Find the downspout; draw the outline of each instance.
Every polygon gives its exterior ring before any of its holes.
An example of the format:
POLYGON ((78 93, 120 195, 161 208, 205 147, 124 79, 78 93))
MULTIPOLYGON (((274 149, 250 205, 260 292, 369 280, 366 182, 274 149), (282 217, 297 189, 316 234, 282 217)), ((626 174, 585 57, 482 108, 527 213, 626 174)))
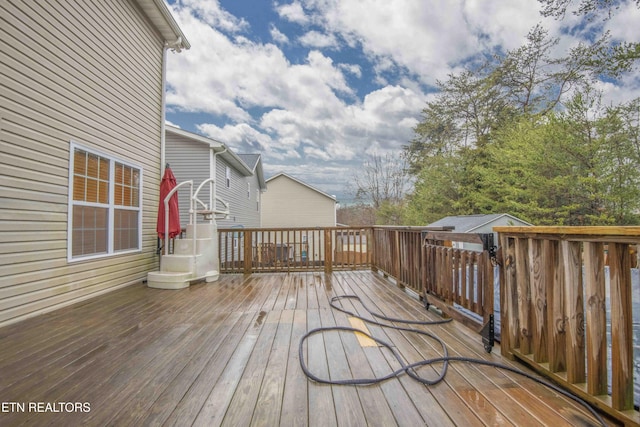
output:
POLYGON ((210 183, 210 208, 212 211, 215 210, 215 206, 217 194, 217 154, 223 154, 228 150, 226 146, 223 145, 223 150, 217 153, 212 145, 210 152, 210 163, 211 177, 215 180, 210 183))
POLYGON ((165 41, 163 49, 162 66, 161 99, 161 129, 160 172, 160 179, 162 178, 166 162, 165 122, 166 120, 166 88, 167 52, 170 48, 174 52, 180 52, 184 46, 182 37, 178 37, 174 42, 165 41))
POLYGON ((163 51, 162 66, 161 99, 161 129, 160 168, 160 179, 162 179, 166 162, 165 132, 166 110, 166 105, 165 107, 166 99, 166 73, 167 51, 169 48, 168 42, 164 44, 163 51))

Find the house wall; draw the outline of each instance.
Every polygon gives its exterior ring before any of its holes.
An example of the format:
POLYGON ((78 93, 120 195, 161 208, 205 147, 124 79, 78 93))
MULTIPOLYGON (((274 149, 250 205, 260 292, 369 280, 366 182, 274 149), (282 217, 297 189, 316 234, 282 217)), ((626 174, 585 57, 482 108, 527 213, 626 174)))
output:
POLYGON ((237 227, 241 226, 245 228, 260 227, 260 210, 257 209, 256 201, 257 197, 256 191, 259 187, 258 178, 255 174, 250 176, 245 176, 236 169, 231 166, 231 180, 229 189, 226 186, 226 179, 225 174, 228 163, 218 154, 217 165, 217 181, 220 185, 217 187, 218 197, 230 204, 230 213, 229 218, 218 221, 218 227, 222 228, 229 227, 237 227), (247 195, 247 183, 251 184, 249 194, 247 195))
MULTIPOLYGON (((210 177, 210 172, 209 147, 202 143, 186 137, 169 132, 166 132, 165 141, 165 152, 166 160, 170 165, 178 184, 189 180, 193 180, 193 192, 202 182, 210 177)), ((189 222, 189 194, 190 196, 189 186, 183 186, 178 190, 180 214, 180 222, 182 227, 186 227, 189 222)), ((207 185, 201 192, 199 197, 203 202, 208 203, 209 197, 209 186, 207 185)))
POLYGON ((148 272, 158 268, 155 230, 160 176, 161 102, 163 41, 136 5, 127 0, 88 0, 80 2, 15 0, 0 2, 0 171, 0 326, 142 280, 148 272), (142 219, 143 223, 142 250, 135 253, 77 262, 67 262, 67 217, 69 190, 69 162, 71 141, 139 165, 143 171, 142 219))
POLYGON ((267 184, 267 190, 262 197, 262 227, 331 227, 336 225, 335 216, 335 201, 320 193, 285 176, 281 175, 269 180, 267 184))

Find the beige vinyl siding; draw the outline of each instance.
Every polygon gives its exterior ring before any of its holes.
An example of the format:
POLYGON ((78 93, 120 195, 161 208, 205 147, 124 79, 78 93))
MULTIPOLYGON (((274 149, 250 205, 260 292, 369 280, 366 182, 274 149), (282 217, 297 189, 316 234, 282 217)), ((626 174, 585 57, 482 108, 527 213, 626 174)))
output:
POLYGON ((267 181, 267 190, 262 196, 262 227, 312 227, 335 226, 335 201, 329 197, 284 175, 279 175, 267 181))
POLYGON ((148 271, 157 269, 155 230, 160 172, 161 100, 163 42, 136 5, 127 0, 100 1, 24 0, 0 2, 0 251, 0 326, 143 279, 148 271), (67 263, 67 211, 69 192, 69 150, 71 141, 142 167, 142 250, 133 254, 112 256, 89 261, 67 263))

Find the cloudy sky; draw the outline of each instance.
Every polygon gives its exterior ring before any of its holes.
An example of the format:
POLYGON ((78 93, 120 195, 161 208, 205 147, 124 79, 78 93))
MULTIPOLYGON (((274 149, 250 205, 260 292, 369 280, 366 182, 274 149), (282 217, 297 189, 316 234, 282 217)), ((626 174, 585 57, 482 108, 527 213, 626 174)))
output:
MULTIPOLYGON (((175 17, 192 46, 190 50, 168 55, 167 80, 167 121, 186 130, 211 137, 227 144, 237 153, 261 153, 267 178, 283 171, 345 201, 349 199, 347 186, 368 155, 398 153, 411 139, 425 102, 433 95, 435 82, 460 69, 479 55, 489 51, 514 49, 520 46, 531 28, 540 21, 554 34, 563 34, 563 47, 579 42, 582 32, 573 30, 567 34, 575 18, 569 18, 561 23, 540 17, 538 1, 532 0, 167 0, 175 17)), ((640 21, 640 12, 632 3, 597 30, 611 30, 613 38, 639 41, 640 37, 636 24, 640 21)), ((602 84, 608 97, 622 99, 640 96, 640 80, 631 75, 623 85, 602 84)))

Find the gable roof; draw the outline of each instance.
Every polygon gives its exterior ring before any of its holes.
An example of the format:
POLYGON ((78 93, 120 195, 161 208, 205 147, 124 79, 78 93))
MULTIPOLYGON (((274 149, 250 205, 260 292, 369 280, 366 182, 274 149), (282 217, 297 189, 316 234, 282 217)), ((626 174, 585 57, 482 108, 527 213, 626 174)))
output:
POLYGON ((254 169, 249 167, 238 154, 234 153, 230 148, 220 141, 187 131, 171 125, 165 124, 165 131, 191 140, 207 146, 215 152, 244 176, 252 176, 254 173, 254 169))
POLYGON ((336 197, 328 194, 302 181, 287 174, 282 171, 266 180, 267 185, 271 181, 272 181, 280 177, 284 177, 304 186, 328 198, 337 203, 336 197))
POLYGON ((470 232, 504 217, 507 217, 519 225, 532 225, 527 222, 509 214, 478 214, 475 215, 448 216, 428 225, 430 227, 454 227, 454 232, 470 232))
POLYGON ((257 175, 260 189, 265 190, 266 188, 266 182, 264 178, 263 167, 262 168, 261 155, 259 154, 237 154, 251 170, 257 175))
POLYGON ((167 5, 164 0, 136 0, 137 3, 152 24, 158 31, 165 41, 167 47, 174 49, 179 52, 182 49, 189 49, 191 46, 187 39, 179 27, 167 5))

